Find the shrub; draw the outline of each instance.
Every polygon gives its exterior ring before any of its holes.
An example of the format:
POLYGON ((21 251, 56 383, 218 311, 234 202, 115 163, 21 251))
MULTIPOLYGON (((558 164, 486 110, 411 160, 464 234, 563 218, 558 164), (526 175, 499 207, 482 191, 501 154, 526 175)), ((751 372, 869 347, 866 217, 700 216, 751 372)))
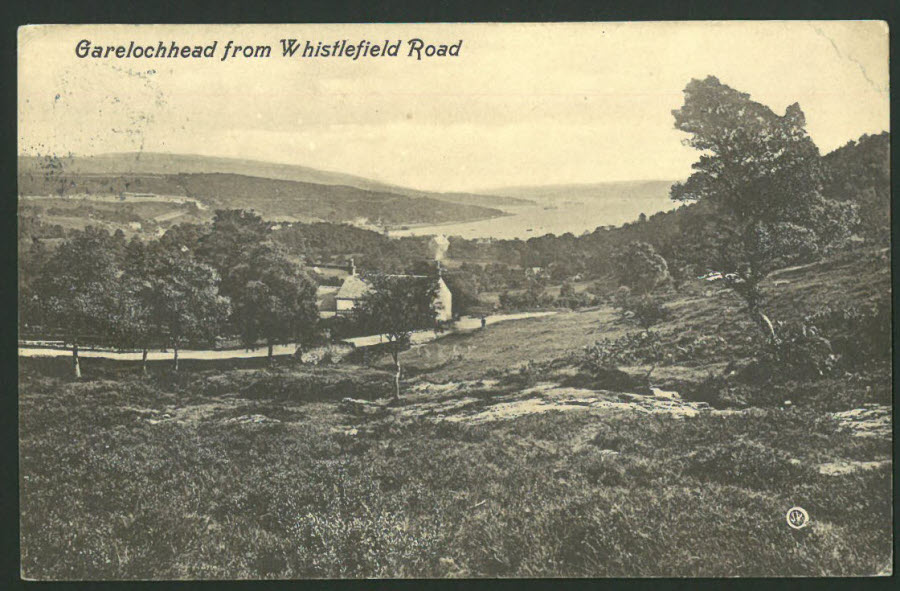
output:
POLYGON ((885 293, 880 296, 878 300, 867 304, 858 304, 836 308, 827 306, 804 318, 804 323, 827 336, 834 352, 839 358, 841 367, 852 370, 866 366, 873 362, 889 363, 891 352, 891 301, 889 295, 885 293))
POLYGON ((739 439, 724 443, 715 443, 707 447, 701 447, 685 458, 684 474, 692 476, 704 481, 712 480, 728 485, 739 485, 761 489, 774 488, 785 489, 797 482, 808 482, 815 481, 818 475, 813 467, 805 463, 791 462, 790 456, 785 452, 771 448, 759 442, 746 439, 739 439))
POLYGON ((705 402, 714 407, 724 406, 725 394, 728 390, 728 383, 724 376, 707 371, 705 378, 698 384, 679 389, 683 398, 695 402, 705 402))
POLYGON ((587 292, 575 293, 565 295, 561 294, 556 300, 556 306, 574 310, 575 309, 597 305, 598 301, 597 297, 587 292))
POLYGON ((739 354, 735 346, 730 344, 724 337, 717 335, 697 334, 688 332, 680 335, 676 341, 670 346, 673 361, 678 363, 693 364, 700 362, 716 361, 736 358, 739 354))
POLYGON ((626 286, 620 286, 616 291, 613 297, 613 305, 623 310, 627 308, 628 302, 630 298, 631 293, 631 289, 626 286))
POLYGON ((623 249, 615 254, 614 259, 615 270, 620 284, 629 287, 636 293, 644 294, 649 292, 668 279, 668 268, 665 259, 659 255, 651 244, 643 242, 632 242, 623 249))
POLYGON ((628 303, 628 309, 633 313, 633 317, 642 328, 646 329, 654 325, 667 319, 669 315, 667 310, 658 299, 647 296, 641 296, 641 297, 633 299, 628 303))
POLYGON ((551 307, 556 304, 556 299, 551 295, 542 290, 537 284, 532 284, 524 292, 516 294, 505 291, 499 295, 499 303, 501 308, 509 310, 534 309, 551 307))
POLYGON ((182 387, 184 391, 199 395, 220 395, 234 393, 249 399, 272 399, 300 401, 340 400, 345 397, 374 399, 390 395, 392 385, 391 376, 385 372, 359 368, 343 370, 332 367, 327 369, 293 370, 260 370, 249 372, 236 371, 219 374, 208 373, 197 377, 182 387))
POLYGON ((780 383, 823 378, 847 371, 857 371, 868 367, 873 363, 889 364, 891 347, 890 301, 884 296, 872 304, 851 306, 840 309, 826 307, 797 321, 787 322, 782 321, 775 324, 777 338, 774 343, 758 341, 755 367, 744 377, 770 382, 780 383))
POLYGON ((778 337, 774 345, 767 350, 767 355, 784 378, 801 380, 818 378, 832 373, 836 366, 837 358, 834 354, 830 343, 816 326, 803 322, 789 324, 779 323, 776 332, 778 337))
POLYGON ((581 362, 582 368, 592 371, 596 368, 607 368, 624 365, 654 364, 671 359, 671 353, 662 344, 656 332, 645 331, 630 333, 615 339, 604 339, 597 341, 592 345, 585 347, 581 362))

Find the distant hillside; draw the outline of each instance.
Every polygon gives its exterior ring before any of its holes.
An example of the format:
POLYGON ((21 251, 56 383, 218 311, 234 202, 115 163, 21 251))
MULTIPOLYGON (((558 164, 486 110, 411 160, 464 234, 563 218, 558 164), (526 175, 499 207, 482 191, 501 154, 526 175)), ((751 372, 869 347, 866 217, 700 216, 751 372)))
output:
POLYGON ((439 223, 450 220, 473 220, 504 215, 500 210, 448 202, 427 197, 415 198, 382 191, 364 190, 349 186, 327 185, 253 177, 234 174, 181 174, 173 177, 184 188, 187 195, 218 208, 231 208, 250 207, 264 214, 266 219, 292 219, 302 221, 318 220, 335 222, 352 221, 363 218, 373 223, 392 226, 414 223, 439 223))
MULTIPOLYGON (((418 198, 424 197, 466 205, 497 208, 506 206, 527 205, 528 201, 507 196, 453 192, 444 193, 417 190, 386 183, 354 175, 322 170, 303 166, 242 159, 194 155, 136 152, 132 153, 115 153, 62 159, 61 164, 64 171, 71 174, 112 176, 123 175, 163 175, 220 173, 333 186, 345 186, 363 190, 389 193, 418 198)), ((20 173, 42 171, 40 158, 21 156, 19 160, 20 173)))
POLYGON ((890 137, 888 131, 875 135, 864 135, 857 141, 852 141, 824 156, 828 171, 825 187, 825 194, 830 198, 840 200, 852 200, 858 204, 862 233, 867 236, 889 242, 891 229, 890 166, 890 137))
POLYGON ((343 176, 309 169, 276 165, 267 171, 265 163, 160 155, 134 159, 112 155, 89 158, 70 158, 49 161, 32 157, 20 157, 18 181, 20 195, 73 195, 78 194, 123 196, 126 201, 132 194, 191 198, 210 208, 243 208, 255 210, 268 219, 345 222, 390 226, 472 221, 505 215, 500 209, 480 206, 477 201, 492 201, 492 198, 471 198, 463 194, 454 201, 435 198, 425 193, 415 196, 382 190, 335 184, 343 176), (321 183, 218 172, 161 172, 171 168, 200 169, 221 167, 232 162, 238 170, 254 171, 260 174, 298 173, 309 170, 308 176, 332 182, 321 183))
POLYGON ((661 180, 650 180, 648 181, 631 181, 578 184, 569 184, 530 186, 517 186, 486 189, 484 193, 535 201, 547 204, 553 204, 566 201, 589 201, 626 198, 633 199, 659 201, 660 196, 667 197, 669 189, 675 181, 661 180))

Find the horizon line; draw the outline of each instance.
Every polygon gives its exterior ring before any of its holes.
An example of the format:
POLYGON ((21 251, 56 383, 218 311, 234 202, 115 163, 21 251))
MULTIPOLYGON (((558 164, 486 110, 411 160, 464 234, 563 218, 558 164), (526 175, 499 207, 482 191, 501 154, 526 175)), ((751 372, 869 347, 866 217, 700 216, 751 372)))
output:
MULTIPOLYGON (((655 178, 633 178, 596 181, 581 181, 573 182, 559 181, 537 184, 507 185, 497 185, 486 187, 442 190, 421 188, 375 177, 364 176, 360 174, 310 166, 305 164, 292 163, 248 157, 226 156, 184 152, 170 152, 151 150, 142 150, 138 151, 118 151, 89 154, 70 153, 57 157, 62 159, 69 158, 92 158, 125 155, 137 155, 144 154, 153 155, 193 157, 247 162, 300 168, 323 173, 341 175, 387 186, 385 187, 440 194, 466 193, 487 196, 503 197, 492 192, 497 191, 519 189, 536 189, 566 186, 573 187, 585 187, 608 184, 660 182, 677 182, 677 179, 655 178)), ((40 158, 48 155, 23 153, 19 152, 16 158, 40 158)), ((219 173, 223 174, 242 174, 240 173, 219 173)), ((270 177, 255 177, 259 178, 272 178, 270 177)), ((255 176, 243 174, 242 176, 255 176)))

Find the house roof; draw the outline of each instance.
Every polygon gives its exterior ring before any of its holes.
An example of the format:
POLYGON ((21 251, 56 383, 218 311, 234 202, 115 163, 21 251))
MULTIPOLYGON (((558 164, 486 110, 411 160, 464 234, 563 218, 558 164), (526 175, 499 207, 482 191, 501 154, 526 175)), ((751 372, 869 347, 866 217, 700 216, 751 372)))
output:
MULTIPOLYGON (((335 297, 338 299, 359 299, 365 296, 371 291, 371 285, 358 275, 351 275, 344 280, 335 297)), ((425 279, 430 276, 424 275, 413 275, 391 274, 386 277, 405 279, 425 279)), ((442 278, 438 277, 438 284, 446 286, 442 278)))
POLYGON ((366 295, 370 291, 370 287, 361 277, 354 275, 346 278, 338 291, 336 295, 336 299, 358 299, 366 295))
POLYGON ((337 286, 318 286, 316 295, 317 301, 317 306, 320 311, 332 311, 336 310, 336 295, 339 289, 337 286))

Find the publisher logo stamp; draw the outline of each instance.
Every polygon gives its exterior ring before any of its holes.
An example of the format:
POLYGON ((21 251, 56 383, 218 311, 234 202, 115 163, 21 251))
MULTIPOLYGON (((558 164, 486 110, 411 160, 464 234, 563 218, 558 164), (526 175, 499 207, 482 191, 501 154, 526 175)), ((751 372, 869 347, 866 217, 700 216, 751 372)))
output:
POLYGON ((801 529, 805 527, 809 524, 809 516, 806 510, 799 506, 795 506, 788 510, 786 517, 787 522, 789 526, 795 529, 801 529))

